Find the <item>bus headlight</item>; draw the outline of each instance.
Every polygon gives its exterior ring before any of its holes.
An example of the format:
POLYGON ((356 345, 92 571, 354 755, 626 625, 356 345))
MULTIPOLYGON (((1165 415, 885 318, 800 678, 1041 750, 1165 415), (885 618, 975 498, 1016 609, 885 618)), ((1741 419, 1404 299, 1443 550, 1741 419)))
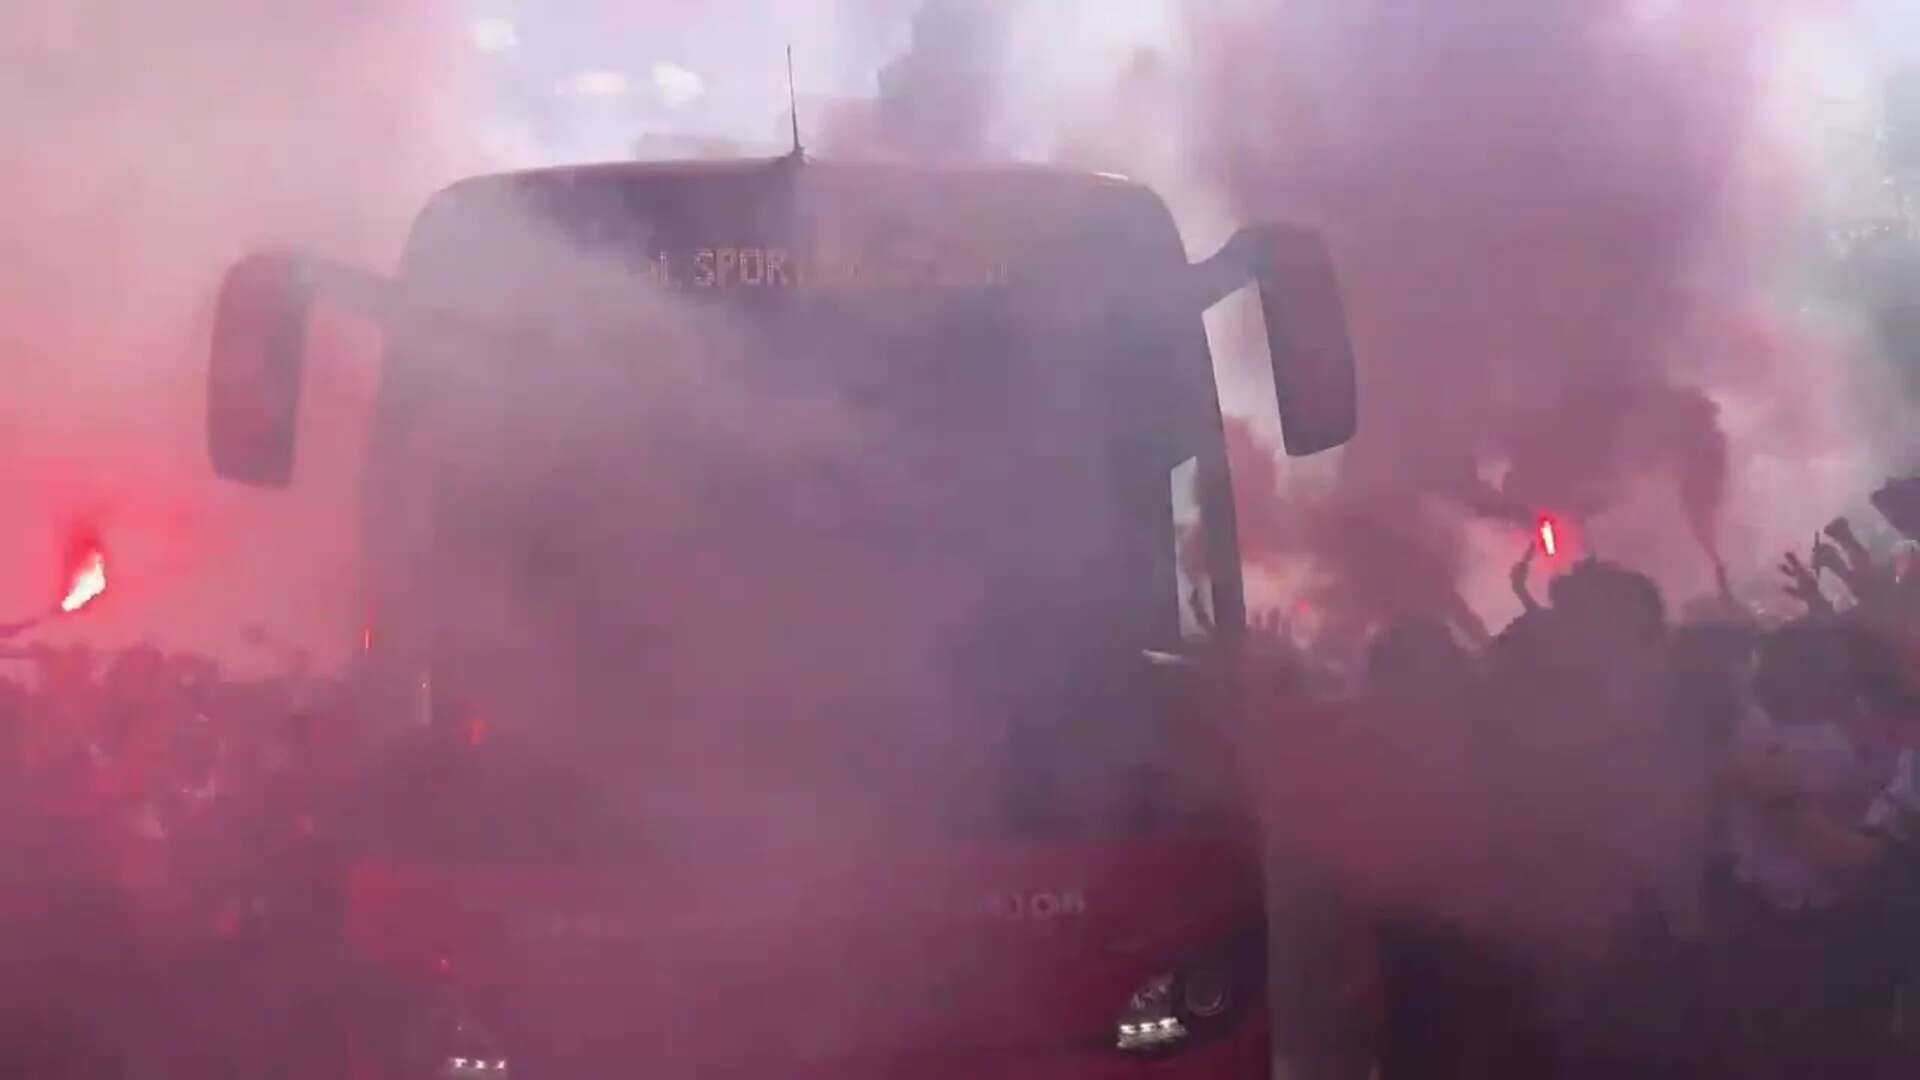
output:
POLYGON ((1265 942, 1263 929, 1236 935, 1229 942, 1193 957, 1174 968, 1153 975, 1131 994, 1115 1024, 1115 1048, 1130 1052, 1151 1052, 1169 1049, 1229 1029, 1247 1001, 1260 997, 1265 969, 1265 942))
POLYGON ((471 1077, 489 1080, 508 1080, 512 1075, 510 1060, 501 1041, 463 1014, 455 1012, 440 1018, 430 1039, 428 1055, 432 1075, 438 1080, 466 1080, 471 1077))
POLYGON ((450 1056, 443 1063, 440 1073, 440 1077, 455 1078, 481 1077, 488 1078, 510 1078, 507 1059, 503 1058, 450 1056))
POLYGON ((1179 1014, 1175 993, 1176 975, 1171 972, 1156 975, 1134 991, 1118 1021, 1116 1045, 1118 1049, 1131 1051, 1156 1049, 1178 1044, 1191 1034, 1179 1014))

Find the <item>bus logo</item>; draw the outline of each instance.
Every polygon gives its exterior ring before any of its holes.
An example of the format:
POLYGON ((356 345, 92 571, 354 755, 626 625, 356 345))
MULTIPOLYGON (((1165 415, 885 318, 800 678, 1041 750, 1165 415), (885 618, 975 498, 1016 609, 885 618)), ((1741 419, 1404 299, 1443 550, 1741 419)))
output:
POLYGON ((985 911, 991 916, 1002 920, 1043 922, 1065 917, 1085 917, 1087 907, 1083 892, 1076 889, 1058 891, 1010 892, 990 894, 985 901, 985 911))

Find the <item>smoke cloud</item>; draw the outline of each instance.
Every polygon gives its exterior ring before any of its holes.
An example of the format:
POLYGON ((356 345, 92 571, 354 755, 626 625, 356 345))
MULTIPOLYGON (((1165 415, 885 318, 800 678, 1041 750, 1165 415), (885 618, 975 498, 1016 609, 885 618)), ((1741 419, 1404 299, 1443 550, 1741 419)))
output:
POLYGON ((1752 568, 1836 509, 1830 491, 1866 491, 1875 454, 1850 444, 1863 387, 1843 374, 1861 331, 1844 303, 1824 323, 1804 316, 1790 264, 1836 199, 1809 177, 1810 149, 1779 134, 1783 31, 1824 18, 1792 6, 1668 2, 1391 4, 1378 0, 1153 5, 854 1, 803 7, 713 3, 706 18, 585 3, 506 25, 504 12, 442 3, 251 8, 212 1, 152 10, 95 0, 15 17, 0 44, 0 87, 15 156, 0 185, 17 222, 17 256, 0 268, 0 320, 9 410, 0 433, 10 510, 0 535, 2 621, 47 604, 72 536, 97 531, 114 560, 114 587, 79 633, 227 647, 252 620, 316 641, 352 642, 358 452, 373 364, 313 364, 299 486, 269 499, 206 479, 200 408, 208 296, 225 263, 255 244, 290 241, 384 268, 427 192, 468 171, 625 155, 645 136, 695 134, 784 149, 786 92, 781 45, 795 43, 803 126, 823 150, 927 160, 1022 158, 1133 173, 1163 191, 1198 248, 1245 220, 1300 220, 1325 228, 1345 282, 1363 377, 1362 437, 1330 469, 1276 462, 1254 325, 1240 316, 1214 324, 1249 559, 1358 636, 1380 620, 1435 612, 1462 626, 1506 615, 1496 586, 1536 512, 1584 519, 1602 553, 1651 567, 1681 589, 1703 586, 1714 554, 1752 568))
MULTIPOLYGON (((70 528, 102 528, 127 572, 89 626, 113 637, 223 638, 239 596, 253 619, 284 597, 302 613, 339 606, 295 601, 300 590, 351 593, 353 527, 332 509, 349 497, 356 462, 308 454, 295 497, 268 501, 203 481, 196 419, 208 288, 230 256, 263 240, 299 241, 384 266, 427 190, 482 167, 621 155, 648 134, 699 134, 773 146, 784 133, 783 40, 795 42, 803 120, 824 150, 923 159, 1027 157, 1130 172, 1166 193, 1196 246, 1216 242, 1234 222, 1273 216, 1326 227, 1348 286, 1365 382, 1365 436, 1340 460, 1336 484, 1317 466, 1274 474, 1291 502, 1278 509, 1241 454, 1246 541, 1259 569, 1364 624, 1410 610, 1457 610, 1456 593, 1497 622, 1505 555, 1520 550, 1518 523, 1542 511, 1588 516, 1603 553, 1634 552, 1681 590, 1704 587, 1715 547, 1748 579, 1844 501, 1781 498, 1794 489, 1864 489, 1877 460, 1901 460, 1896 417, 1875 417, 1863 450, 1850 424, 1887 406, 1873 377, 1835 374, 1872 328, 1844 302, 1809 322, 1778 264, 1843 201, 1806 140, 1781 135, 1810 96, 1781 82, 1784 30, 1839 44, 1793 71, 1863 65, 1858 36, 1876 30, 1797 6, 1602 4, 1569 14, 1501 0, 1408 13, 1379 5, 1141 5, 1119 17, 1087 6, 843 1, 756 22, 742 3, 657 33, 646 14, 584 6, 514 23, 474 6, 422 2, 391 13, 296 11, 270 23, 211 4, 133 17, 102 1, 21 18, 8 31, 9 120, 23 150, 5 183, 24 226, 7 279, 10 481, 21 507, 0 541, 15 566, 3 593, 11 609, 41 604, 70 528), (236 538, 298 533, 310 565, 290 582, 236 538)), ((1253 329, 1242 316, 1215 328, 1230 407, 1254 425, 1247 449, 1270 441, 1253 329)), ((315 366, 312 427, 351 424, 374 377, 371 363, 315 366)), ((1868 127, 1883 101, 1829 107, 1821 119, 1868 127)), ((345 613, 321 637, 350 641, 345 613)))
MULTIPOLYGON (((414 202, 460 165, 442 137, 443 66, 434 6, 283 6, 270 11, 217 2, 163 7, 83 2, 16 12, 0 35, 0 88, 12 152, 0 186, 14 222, 12 251, 0 273, 0 340, 4 341, 5 528, 0 530, 0 607, 19 612, 46 605, 72 533, 98 529, 115 561, 112 591, 82 623, 53 629, 111 642, 151 635, 172 644, 234 649, 239 624, 259 618, 291 631, 295 612, 343 613, 328 598, 351 593, 350 463, 310 459, 312 484, 274 503, 210 482, 200 430, 206 324, 212 287, 226 262, 257 243, 302 242, 356 258, 390 260, 414 202)), ((354 429, 371 371, 349 366, 318 373, 309 423, 354 429)), ((345 638, 339 620, 301 634, 345 638)))
POLYGON ((1727 256, 1726 210, 1750 176, 1768 24, 1745 7, 1599 4, 1574 10, 1498 2, 1404 10, 1378 4, 1308 5, 1201 22, 1193 29, 1208 82, 1199 149, 1207 171, 1245 217, 1307 217, 1330 230, 1348 286, 1363 368, 1366 431, 1342 460, 1338 485, 1295 537, 1255 538, 1266 558, 1304 551, 1332 574, 1330 596, 1390 617, 1389 599, 1432 607, 1467 576, 1469 550, 1458 508, 1527 527, 1539 512, 1588 518, 1618 506, 1641 476, 1670 476, 1683 511, 1673 522, 1714 555, 1730 465, 1725 430, 1700 363, 1680 346, 1695 327, 1738 300, 1708 290, 1700 271, 1727 256), (1424 589, 1369 590, 1394 565, 1417 565, 1424 589))
MULTIPOLYGON (((1348 288, 1363 376, 1365 434, 1335 465, 1294 463, 1274 473, 1286 505, 1254 477, 1267 467, 1236 457, 1243 523, 1261 602, 1302 601, 1358 628, 1418 610, 1497 625, 1513 613, 1504 575, 1538 513, 1567 517, 1585 552, 1628 558, 1684 599, 1714 590, 1716 563, 1728 563, 1744 600, 1770 600, 1773 555, 1845 508, 1900 456, 1880 380, 1853 363, 1867 343, 1855 292, 1824 308, 1806 279, 1825 230, 1859 210, 1847 194, 1875 179, 1869 153, 1836 153, 1832 131, 1871 131, 1880 102, 1834 95, 1848 72, 1879 68, 1865 14, 1814 5, 1603 4, 1572 13, 1494 2, 1407 12, 1381 5, 1143 5, 1101 20, 1081 4, 981 9, 947 32, 972 58, 928 65, 910 36, 879 90, 901 117, 913 102, 969 157, 982 130, 990 153, 1131 173, 1169 198, 1199 256, 1238 222, 1276 217, 1326 228, 1348 288)), ((1243 449, 1275 443, 1252 306, 1231 304, 1212 325, 1228 407, 1247 426, 1243 449)), ((929 3, 922 25, 954 16, 929 3)))

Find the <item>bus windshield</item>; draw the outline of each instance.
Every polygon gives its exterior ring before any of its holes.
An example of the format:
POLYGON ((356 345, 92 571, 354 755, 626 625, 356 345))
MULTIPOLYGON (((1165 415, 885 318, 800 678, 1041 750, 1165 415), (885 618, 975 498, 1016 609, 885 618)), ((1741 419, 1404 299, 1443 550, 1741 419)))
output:
POLYGON ((744 304, 721 298, 641 302, 620 320, 554 313, 542 333, 456 358, 469 387, 458 450, 442 466, 435 492, 435 681, 470 706, 533 724, 586 759, 619 763, 648 816, 785 815, 1039 831, 1152 828, 1198 808, 1163 769, 1182 733, 1147 686, 1143 651, 1173 649, 1209 617, 1179 553, 1197 462, 1218 459, 1219 426, 1198 325, 1159 323, 1126 306, 985 287, 851 290, 744 304))

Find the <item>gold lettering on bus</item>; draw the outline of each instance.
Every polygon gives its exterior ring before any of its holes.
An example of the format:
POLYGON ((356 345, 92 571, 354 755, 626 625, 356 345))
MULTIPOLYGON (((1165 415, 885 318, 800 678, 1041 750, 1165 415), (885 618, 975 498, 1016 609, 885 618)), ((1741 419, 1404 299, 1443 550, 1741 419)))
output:
POLYGON ((762 245, 700 248, 689 255, 660 252, 647 264, 645 275, 648 283, 665 288, 680 288, 685 280, 695 289, 827 288, 989 288, 1007 284, 1010 274, 1005 263, 919 254, 911 258, 867 260, 835 256, 798 256, 786 248, 762 245), (675 269, 679 263, 691 264, 685 275, 675 269))
POLYGON ((649 262, 646 273, 650 282, 663 288, 674 288, 680 284, 673 270, 673 265, 666 252, 662 252, 649 262))

